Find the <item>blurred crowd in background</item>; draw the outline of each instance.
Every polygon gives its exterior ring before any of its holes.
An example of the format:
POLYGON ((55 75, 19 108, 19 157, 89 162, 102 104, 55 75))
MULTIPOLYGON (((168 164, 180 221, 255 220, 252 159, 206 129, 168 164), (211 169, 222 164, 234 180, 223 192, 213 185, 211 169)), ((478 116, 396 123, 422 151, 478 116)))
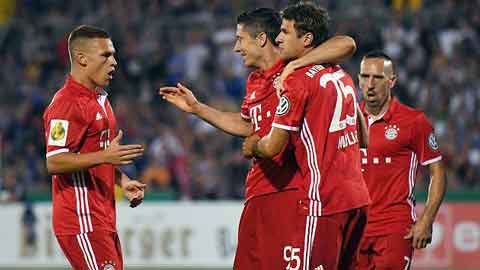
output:
MULTIPOLYGON (((124 169, 130 176, 148 183, 148 190, 161 198, 177 200, 242 199, 244 180, 250 163, 241 156, 241 140, 220 132, 193 116, 182 113, 157 95, 158 86, 175 84, 180 81, 190 87, 199 100, 222 110, 238 111, 244 93, 245 79, 249 71, 242 66, 242 60, 232 50, 235 32, 235 18, 240 12, 257 7, 272 7, 279 10, 287 5, 288 0, 138 0, 73 1, 51 0, 6 0, 0 3, 0 202, 25 200, 34 194, 50 194, 50 180, 45 168, 45 147, 42 114, 56 90, 62 86, 68 69, 67 34, 79 24, 90 24, 102 27, 110 33, 117 51, 118 68, 108 92, 121 128, 124 132, 123 143, 142 143, 147 147, 144 157, 124 169)), ((343 65, 356 81, 361 55, 373 49, 382 49, 396 60, 399 81, 393 92, 402 101, 424 111, 433 122, 447 168, 448 191, 480 189, 480 11, 480 0, 325 0, 318 3, 329 9, 332 20, 332 34, 347 34, 356 39, 357 53, 343 65)), ((417 182, 419 190, 425 190, 428 182, 422 173, 417 182)))

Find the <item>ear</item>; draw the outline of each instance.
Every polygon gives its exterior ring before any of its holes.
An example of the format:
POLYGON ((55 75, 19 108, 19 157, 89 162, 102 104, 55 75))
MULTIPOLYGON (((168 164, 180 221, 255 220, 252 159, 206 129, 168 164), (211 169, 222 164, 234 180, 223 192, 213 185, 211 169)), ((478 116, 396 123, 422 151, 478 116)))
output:
POLYGON ((267 44, 267 38, 268 40, 266 33, 264 32, 262 32, 257 35, 256 40, 258 46, 263 47, 267 44))
POLYGON ((87 64, 87 59, 86 55, 80 52, 77 53, 76 52, 74 57, 76 62, 82 66, 86 66, 87 64))
POLYGON ((310 32, 306 33, 303 37, 304 47, 308 47, 312 46, 314 38, 314 35, 310 32))
POLYGON ((396 75, 392 75, 392 76, 389 80, 390 89, 391 87, 392 89, 395 85, 397 80, 397 76, 396 75))

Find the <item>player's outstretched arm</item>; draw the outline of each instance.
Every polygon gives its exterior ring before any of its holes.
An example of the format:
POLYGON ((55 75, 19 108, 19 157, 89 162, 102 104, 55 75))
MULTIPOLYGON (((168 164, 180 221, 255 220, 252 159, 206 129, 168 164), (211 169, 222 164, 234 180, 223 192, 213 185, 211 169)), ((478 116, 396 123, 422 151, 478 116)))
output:
POLYGON ((357 129, 359 138, 360 146, 362 148, 367 148, 368 146, 369 139, 368 130, 367 124, 365 118, 362 113, 360 108, 357 104, 356 109, 357 109, 358 123, 357 129))
POLYGON ((123 135, 121 130, 118 135, 113 139, 107 149, 100 151, 88 153, 83 153, 79 154, 75 153, 62 153, 48 157, 46 162, 47 164, 47 170, 49 174, 59 174, 73 172, 94 166, 105 163, 108 163, 114 165, 127 165, 132 163, 134 159, 143 155, 143 146, 138 144, 126 145, 120 145, 120 141, 123 135))
POLYGON ((446 189, 446 184, 445 173, 442 161, 438 161, 429 165, 430 177, 430 183, 427 201, 423 213, 411 229, 409 233, 405 238, 408 239, 412 239, 412 244, 414 248, 419 249, 424 248, 431 242, 432 236, 432 229, 434 221, 440 206, 443 200, 446 189))
POLYGON ((252 134, 253 130, 252 125, 249 121, 244 120, 241 116, 239 112, 226 112, 218 110, 198 101, 195 97, 190 89, 179 83, 178 83, 176 87, 161 87, 159 90, 159 94, 166 100, 180 109, 184 111, 195 115, 219 129, 234 136, 246 137, 252 134))
POLYGON ((305 66, 314 64, 331 63, 339 63, 348 59, 355 53, 356 49, 356 44, 354 39, 348 36, 340 35, 331 38, 318 46, 308 53, 303 56, 288 63, 281 74, 280 79, 282 83, 293 71, 297 69, 305 66))

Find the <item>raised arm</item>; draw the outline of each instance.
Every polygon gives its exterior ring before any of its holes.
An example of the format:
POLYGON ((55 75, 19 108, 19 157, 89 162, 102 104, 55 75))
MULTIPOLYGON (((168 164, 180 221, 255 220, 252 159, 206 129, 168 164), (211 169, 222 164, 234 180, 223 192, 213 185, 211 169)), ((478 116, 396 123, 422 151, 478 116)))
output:
POLYGON ((76 153, 61 153, 48 157, 46 162, 47 168, 49 174, 59 174, 73 172, 94 166, 105 163, 109 163, 115 165, 124 165, 131 164, 134 159, 142 155, 144 150, 142 145, 135 144, 133 145, 120 145, 120 141, 123 135, 121 130, 118 135, 114 138, 107 149, 95 152, 78 154, 76 153))
POLYGON ((218 110, 203 103, 199 102, 193 94, 191 90, 179 83, 178 82, 177 87, 161 87, 159 93, 163 98, 180 109, 184 111, 195 115, 219 129, 234 136, 246 137, 252 134, 253 130, 251 122, 242 118, 240 112, 226 112, 218 110))
POLYGON ((355 53, 356 49, 356 44, 353 38, 348 36, 340 35, 333 37, 321 44, 311 51, 303 56, 288 63, 284 69, 280 77, 282 82, 295 70, 302 67, 313 64, 334 63, 339 63, 348 59, 355 53))

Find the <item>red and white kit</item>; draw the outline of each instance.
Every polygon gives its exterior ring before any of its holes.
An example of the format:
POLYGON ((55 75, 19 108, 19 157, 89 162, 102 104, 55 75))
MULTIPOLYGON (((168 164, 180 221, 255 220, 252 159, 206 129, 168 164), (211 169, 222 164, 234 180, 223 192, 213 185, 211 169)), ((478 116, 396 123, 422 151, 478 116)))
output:
MULTIPOLYGON (((102 164, 86 169, 71 173, 52 175, 53 208, 53 230, 65 254, 75 269, 104 269, 100 267, 112 265, 117 269, 123 269, 120 245, 116 231, 116 219, 114 194, 115 178, 115 166, 108 164, 102 164)), ((66 152, 77 153, 86 153, 99 151, 105 149, 116 134, 116 120, 105 90, 93 91, 84 87, 69 76, 65 84, 55 95, 43 116, 47 149, 47 157, 66 152)))

